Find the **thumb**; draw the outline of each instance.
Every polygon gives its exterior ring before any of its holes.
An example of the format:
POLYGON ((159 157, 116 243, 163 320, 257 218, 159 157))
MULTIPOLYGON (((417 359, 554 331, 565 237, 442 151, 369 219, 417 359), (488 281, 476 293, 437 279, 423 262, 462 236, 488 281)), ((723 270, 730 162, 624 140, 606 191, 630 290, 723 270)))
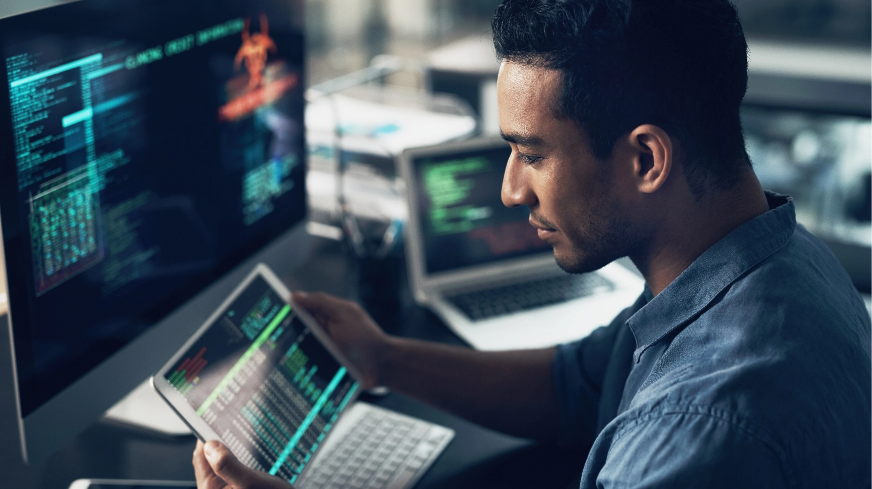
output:
POLYGON ((307 293, 300 291, 296 291, 292 293, 293 302, 314 316, 325 319, 329 319, 333 317, 335 313, 339 310, 343 301, 337 298, 323 292, 307 293))
POLYGON ((218 441, 213 440, 206 443, 204 447, 204 453, 206 458, 216 475, 233 487, 247 487, 250 483, 252 476, 253 469, 248 468, 237 459, 227 447, 218 441))

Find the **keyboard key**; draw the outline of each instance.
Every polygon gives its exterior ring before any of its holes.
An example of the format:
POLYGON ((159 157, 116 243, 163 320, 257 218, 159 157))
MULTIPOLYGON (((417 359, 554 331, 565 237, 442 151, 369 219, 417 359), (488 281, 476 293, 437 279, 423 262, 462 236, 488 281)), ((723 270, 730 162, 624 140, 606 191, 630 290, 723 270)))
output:
POLYGON ((415 475, 416 475, 416 471, 412 470, 402 470, 394 479, 390 481, 388 488, 391 489, 404 489, 415 475))
POLYGON ((403 415, 364 404, 360 409, 368 409, 360 420, 345 436, 342 440, 338 440, 329 453, 319 454, 324 456, 316 465, 312 465, 294 485, 301 489, 313 489, 338 488, 365 489, 406 488, 419 472, 438 456, 446 438, 453 436, 452 431, 421 420, 415 420, 403 415), (370 423, 370 413, 379 415, 378 423, 370 423))

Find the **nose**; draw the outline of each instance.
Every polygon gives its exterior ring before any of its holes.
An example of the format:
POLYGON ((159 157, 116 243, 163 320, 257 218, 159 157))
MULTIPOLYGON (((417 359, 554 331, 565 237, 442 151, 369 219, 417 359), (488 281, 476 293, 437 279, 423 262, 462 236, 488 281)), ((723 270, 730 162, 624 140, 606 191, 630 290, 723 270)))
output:
POLYGON ((529 170, 531 169, 517 158, 517 152, 513 150, 508 160, 504 176, 501 192, 502 203, 507 207, 514 207, 522 205, 532 208, 538 203, 537 198, 529 182, 529 170))

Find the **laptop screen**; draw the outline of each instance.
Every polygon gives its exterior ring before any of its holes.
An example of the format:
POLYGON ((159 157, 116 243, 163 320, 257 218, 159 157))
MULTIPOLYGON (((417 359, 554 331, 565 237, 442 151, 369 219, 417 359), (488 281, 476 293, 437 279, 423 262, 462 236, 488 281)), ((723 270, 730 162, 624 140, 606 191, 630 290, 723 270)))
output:
POLYGON ((539 253, 550 249, 550 245, 539 239, 535 229, 528 223, 529 209, 525 207, 506 208, 501 202, 501 187, 506 164, 511 152, 509 145, 497 143, 483 148, 462 151, 450 150, 441 155, 430 155, 414 159, 416 191, 427 274, 441 272, 539 253))

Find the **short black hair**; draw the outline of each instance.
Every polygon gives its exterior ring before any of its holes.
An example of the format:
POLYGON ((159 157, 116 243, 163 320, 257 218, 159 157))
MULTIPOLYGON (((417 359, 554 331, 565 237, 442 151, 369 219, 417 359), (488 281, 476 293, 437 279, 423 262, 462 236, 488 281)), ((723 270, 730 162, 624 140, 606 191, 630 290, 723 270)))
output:
POLYGON ((679 142, 688 183, 698 199, 710 188, 731 188, 737 180, 740 166, 751 164, 744 147, 739 108, 747 88, 747 45, 736 9, 728 0, 504 0, 495 13, 492 23, 495 49, 499 59, 558 70, 562 73, 563 95, 557 103, 558 116, 576 120, 587 134, 594 157, 608 159, 617 139, 642 124, 656 124, 679 142))

